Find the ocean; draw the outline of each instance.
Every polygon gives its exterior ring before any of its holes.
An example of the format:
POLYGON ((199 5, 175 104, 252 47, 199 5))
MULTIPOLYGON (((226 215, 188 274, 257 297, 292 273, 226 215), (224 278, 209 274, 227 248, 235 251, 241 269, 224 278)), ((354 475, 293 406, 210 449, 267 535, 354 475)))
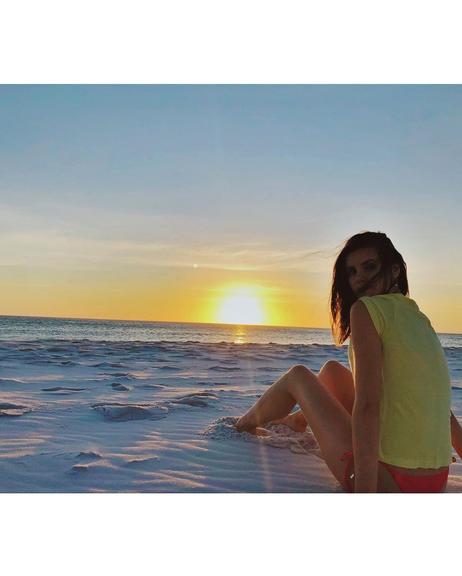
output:
MULTIPOLYGON (((44 339, 112 341, 171 342, 214 343, 224 342, 238 344, 271 344, 334 345, 330 329, 315 328, 278 327, 270 326, 190 323, 114 320, 78 319, 10 316, 0 316, 0 340, 40 340, 44 339)), ((444 334, 438 334, 443 347, 462 348, 462 334, 444 334)))

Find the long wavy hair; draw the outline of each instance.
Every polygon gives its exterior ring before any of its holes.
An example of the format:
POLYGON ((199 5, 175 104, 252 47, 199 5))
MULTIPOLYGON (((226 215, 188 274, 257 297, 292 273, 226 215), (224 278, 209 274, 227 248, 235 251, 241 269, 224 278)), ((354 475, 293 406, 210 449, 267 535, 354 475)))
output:
POLYGON ((386 293, 390 290, 392 282, 392 264, 399 264, 400 272, 395 282, 403 295, 409 295, 406 263, 385 233, 365 231, 350 237, 346 242, 339 254, 334 265, 330 300, 331 328, 335 343, 340 346, 350 335, 350 310, 352 305, 357 299, 349 284, 346 268, 346 259, 349 254, 359 249, 366 248, 374 248, 379 258, 380 264, 379 270, 370 281, 370 284, 380 278, 385 278, 386 293))

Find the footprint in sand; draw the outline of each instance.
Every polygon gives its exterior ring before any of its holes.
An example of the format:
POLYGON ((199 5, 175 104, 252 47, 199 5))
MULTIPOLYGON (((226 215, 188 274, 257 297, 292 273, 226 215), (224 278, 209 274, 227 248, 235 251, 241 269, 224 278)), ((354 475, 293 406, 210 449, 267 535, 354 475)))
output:
POLYGON ((114 390, 119 391, 130 391, 131 389, 131 388, 121 383, 112 383, 111 386, 114 390))
POLYGON ((49 388, 45 388, 41 391, 48 392, 56 392, 64 394, 86 390, 86 388, 65 387, 53 387, 49 388))
POLYGON ((120 422, 124 421, 150 419, 154 420, 164 418, 168 415, 169 411, 168 408, 159 404, 145 405, 133 404, 111 403, 101 403, 91 406, 95 411, 102 415, 104 419, 111 421, 116 421, 120 422))
POLYGON ((11 403, 0 403, 0 417, 18 417, 23 415, 31 411, 29 407, 22 405, 18 405, 11 403))

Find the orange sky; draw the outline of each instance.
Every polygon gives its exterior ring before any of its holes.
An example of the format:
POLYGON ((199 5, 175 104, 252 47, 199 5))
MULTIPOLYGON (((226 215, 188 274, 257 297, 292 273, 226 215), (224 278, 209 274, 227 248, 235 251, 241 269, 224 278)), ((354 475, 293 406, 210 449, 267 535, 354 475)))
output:
MULTIPOLYGON (((330 269, 314 272, 292 269, 282 272, 225 270, 193 267, 187 268, 158 267, 148 271, 131 269, 99 271, 95 269, 77 272, 69 270, 42 270, 31 267, 27 272, 10 271, 4 278, 2 305, 4 313, 18 315, 192 322, 254 324, 329 328, 328 298, 330 283, 330 269)), ((458 332, 462 322, 462 313, 457 286, 445 288, 450 298, 444 300, 431 296, 438 293, 437 286, 432 292, 422 288, 413 290, 413 275, 409 274, 411 295, 430 318, 436 330, 442 332, 458 332)))
POLYGON ((275 325, 320 327, 327 326, 327 296, 315 293, 313 285, 311 292, 302 274, 293 270, 286 280, 274 272, 256 273, 245 271, 192 268, 188 269, 159 268, 149 272, 119 271, 99 272, 95 270, 77 273, 72 271, 29 270, 28 274, 9 274, 4 285, 3 307, 11 314, 68 317, 84 317, 143 320, 225 323, 231 322, 275 325), (290 278, 300 287, 296 291, 291 284, 290 278))

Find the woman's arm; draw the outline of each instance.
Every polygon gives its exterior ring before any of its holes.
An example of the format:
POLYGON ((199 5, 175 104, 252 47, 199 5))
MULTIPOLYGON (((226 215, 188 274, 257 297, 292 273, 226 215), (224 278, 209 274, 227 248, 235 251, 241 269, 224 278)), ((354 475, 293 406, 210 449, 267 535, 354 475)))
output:
POLYGON ((352 417, 353 450, 355 466, 355 492, 377 492, 379 429, 379 414, 382 383, 382 343, 365 305, 360 301, 356 301, 351 308, 350 319, 351 338, 354 356, 355 371, 354 375, 355 389, 355 400, 352 417))
POLYGON ((456 451, 458 455, 462 458, 462 428, 452 412, 451 410, 451 437, 452 445, 456 451))

